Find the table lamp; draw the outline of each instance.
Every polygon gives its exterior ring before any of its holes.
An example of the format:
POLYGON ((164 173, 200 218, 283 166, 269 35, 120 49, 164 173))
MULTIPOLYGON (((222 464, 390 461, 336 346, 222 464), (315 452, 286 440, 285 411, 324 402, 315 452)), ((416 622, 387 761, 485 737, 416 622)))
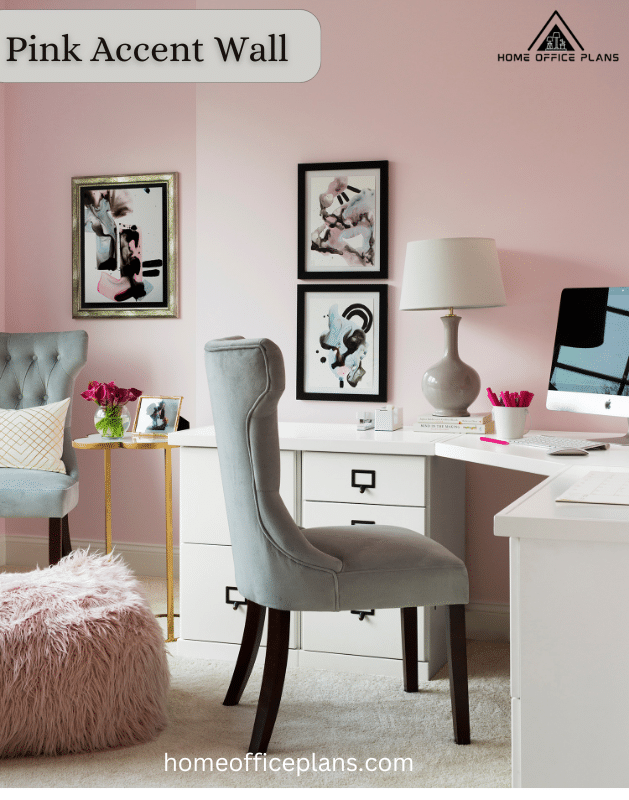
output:
POLYGON ((461 317, 453 313, 453 309, 505 306, 506 302, 495 241, 488 238, 443 238, 408 242, 400 303, 400 310, 420 310, 449 309, 449 313, 441 318, 445 328, 445 352, 443 358, 427 370, 422 379, 422 390, 427 400, 434 407, 433 416, 469 416, 468 409, 480 392, 480 377, 475 370, 460 359, 458 352, 458 328, 461 317))

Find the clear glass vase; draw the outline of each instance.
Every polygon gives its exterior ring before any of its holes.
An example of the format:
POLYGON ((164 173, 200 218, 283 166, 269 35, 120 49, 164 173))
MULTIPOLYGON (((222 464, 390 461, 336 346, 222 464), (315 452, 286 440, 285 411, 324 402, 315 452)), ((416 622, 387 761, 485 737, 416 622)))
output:
POLYGON ((96 429, 104 438, 123 438, 130 425, 130 416, 126 406, 110 406, 103 407, 100 406, 95 414, 94 419, 96 429))

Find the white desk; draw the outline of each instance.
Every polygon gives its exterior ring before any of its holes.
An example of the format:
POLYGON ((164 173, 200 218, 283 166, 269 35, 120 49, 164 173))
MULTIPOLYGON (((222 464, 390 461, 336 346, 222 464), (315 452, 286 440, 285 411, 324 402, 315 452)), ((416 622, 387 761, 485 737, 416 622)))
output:
MULTIPOLYGON (((417 434, 408 429, 393 432, 357 431, 354 425, 280 423, 281 474, 280 494, 297 524, 310 527, 338 524, 348 525, 358 521, 402 526, 434 539, 464 560, 465 464, 435 456, 435 443, 446 438, 443 433, 417 434), (375 486, 364 491, 351 480, 353 470, 366 475, 373 472, 375 486)), ((236 587, 214 430, 211 426, 169 434, 169 445, 180 445, 180 602, 181 624, 178 651, 184 655, 235 660, 244 628, 245 608, 236 587)), ((302 612, 293 614, 289 658, 290 664, 343 671, 401 676, 401 640, 396 609, 359 609, 370 614, 302 612)), ((425 608, 419 615, 419 680, 429 680, 446 661, 444 608, 425 608)))
MULTIPOLYGON (((512 737, 513 787, 629 787, 629 735, 625 721, 629 718, 629 588, 629 507, 555 504, 555 497, 588 470, 613 467, 629 471, 629 447, 591 453, 586 457, 556 457, 534 449, 481 442, 475 435, 419 434, 408 429, 391 433, 355 431, 351 425, 280 424, 280 445, 286 453, 322 452, 414 456, 435 467, 434 475, 462 492, 461 473, 446 466, 457 461, 491 465, 548 477, 544 481, 495 516, 495 534, 510 538, 512 737)), ((182 481, 185 474, 186 453, 200 447, 208 451, 216 447, 213 428, 170 434, 169 443, 182 446, 182 481)), ((437 535, 438 521, 447 510, 439 507, 439 483, 428 478, 423 486, 429 534, 437 535)), ((200 479, 190 471, 188 486, 182 485, 182 540, 186 540, 185 495, 198 504, 200 479)), ((294 501, 300 495, 301 461, 286 492, 294 501)), ((447 501, 460 507, 453 519, 461 521, 460 500, 451 495, 447 501)), ((453 532, 454 550, 460 546, 463 531, 453 532)), ((325 664, 346 668, 342 660, 337 663, 330 656, 325 664)), ((186 624, 182 594, 182 633, 186 624)), ((572 434, 579 437, 596 438, 596 434, 572 434)), ((293 501, 293 510, 298 516, 302 511, 293 501)), ((185 561, 182 541, 182 570, 185 561)))
POLYGON ((512 706, 512 763, 514 787, 629 787, 629 694, 627 675, 629 663, 629 506, 558 503, 554 499, 590 470, 629 470, 629 447, 612 446, 609 450, 592 452, 586 457, 559 457, 521 447, 482 443, 477 436, 464 436, 436 444, 436 452, 447 457, 550 476, 495 516, 495 534, 510 539, 511 686, 512 706))

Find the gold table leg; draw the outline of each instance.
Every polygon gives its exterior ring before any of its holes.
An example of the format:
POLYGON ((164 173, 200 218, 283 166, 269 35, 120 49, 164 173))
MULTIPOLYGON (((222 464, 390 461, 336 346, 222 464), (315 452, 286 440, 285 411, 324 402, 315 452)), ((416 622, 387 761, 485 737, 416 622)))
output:
POLYGON ((166 442, 156 441, 147 442, 143 441, 137 442, 130 438, 120 439, 105 443, 102 438, 95 435, 84 439, 75 440, 72 445, 78 449, 102 449, 104 453, 105 511, 105 537, 106 553, 110 554, 112 550, 112 481, 111 450, 120 447, 127 449, 164 449, 165 459, 165 495, 166 541, 167 592, 167 614, 157 614, 158 617, 167 617, 167 637, 166 642, 175 642, 174 629, 174 617, 179 615, 174 614, 174 568, 173 545, 173 508, 171 447, 166 442))
POLYGON ((172 642, 176 641, 174 634, 174 578, 173 574, 174 570, 173 559, 173 516, 172 493, 172 466, 171 451, 170 447, 166 447, 164 451, 165 461, 165 501, 166 523, 166 555, 167 577, 167 637, 166 642, 172 642))
POLYGON ((105 487, 105 522, 106 544, 106 553, 109 554, 112 549, 112 519, 111 496, 111 450, 105 447, 104 452, 105 487))

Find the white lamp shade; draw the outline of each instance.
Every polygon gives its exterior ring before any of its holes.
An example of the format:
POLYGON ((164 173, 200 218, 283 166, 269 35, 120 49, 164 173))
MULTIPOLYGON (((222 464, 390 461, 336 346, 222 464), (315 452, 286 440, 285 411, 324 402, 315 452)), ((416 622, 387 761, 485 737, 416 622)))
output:
POLYGON ((495 240, 488 238, 444 238, 408 242, 400 303, 400 310, 456 309, 504 306, 506 301, 495 240))

